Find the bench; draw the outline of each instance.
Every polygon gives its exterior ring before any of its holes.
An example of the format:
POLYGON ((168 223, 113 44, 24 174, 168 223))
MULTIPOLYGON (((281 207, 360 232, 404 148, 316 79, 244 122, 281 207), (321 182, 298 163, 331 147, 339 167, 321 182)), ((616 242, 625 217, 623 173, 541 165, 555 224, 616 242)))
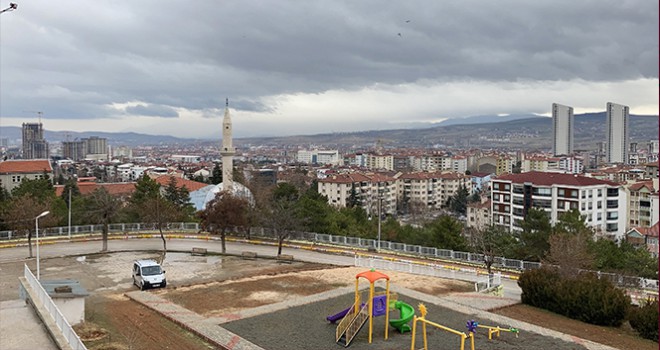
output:
POLYGON ((206 255, 207 253, 207 249, 205 248, 193 247, 191 251, 191 253, 193 256, 196 255, 206 255))
POLYGON ((243 251, 241 255, 243 259, 255 259, 257 258, 257 254, 256 252, 248 251, 243 251))
POLYGON ((281 262, 283 262, 290 263, 294 261, 294 257, 291 255, 281 254, 277 256, 277 260, 281 262))

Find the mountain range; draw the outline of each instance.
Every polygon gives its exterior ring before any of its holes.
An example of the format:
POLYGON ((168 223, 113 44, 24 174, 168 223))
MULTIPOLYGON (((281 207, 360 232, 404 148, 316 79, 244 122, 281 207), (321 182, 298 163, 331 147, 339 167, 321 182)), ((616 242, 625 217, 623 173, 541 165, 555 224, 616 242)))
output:
MULTIPOLYGON (((325 147, 345 149, 359 149, 373 146, 418 148, 497 148, 550 150, 552 134, 552 118, 530 114, 502 116, 479 116, 447 120, 427 127, 387 130, 348 132, 276 137, 235 138, 236 146, 259 145, 271 145, 275 146, 298 145, 305 147, 325 147)), ((95 136, 107 138, 110 145, 117 146, 162 145, 167 144, 171 145, 202 144, 219 142, 220 134, 216 140, 202 139, 187 139, 164 135, 152 135, 132 133, 52 131, 44 130, 44 136, 48 142, 53 143, 95 136)), ((591 150, 596 148, 599 142, 606 141, 605 128, 605 112, 576 114, 574 124, 575 130, 574 135, 575 149, 591 150)), ((658 116, 630 115, 630 142, 646 143, 650 140, 658 140, 658 116)), ((0 127, 0 137, 12 140, 16 145, 21 143, 21 127, 0 127)))

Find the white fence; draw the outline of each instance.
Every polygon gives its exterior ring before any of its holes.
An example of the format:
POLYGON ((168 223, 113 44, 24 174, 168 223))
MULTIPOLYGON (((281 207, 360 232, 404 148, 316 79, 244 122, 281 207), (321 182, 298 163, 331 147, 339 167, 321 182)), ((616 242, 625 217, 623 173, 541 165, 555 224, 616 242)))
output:
POLYGON ((53 318, 56 324, 64 337, 71 346, 73 350, 85 350, 87 349, 59 309, 39 282, 26 265, 24 266, 24 276, 34 292, 37 294, 38 302, 41 303, 53 318))
MULTIPOLYGON (((467 263, 471 264, 480 265, 484 262, 483 254, 442 249, 380 240, 380 249, 392 252, 467 263)), ((324 243, 355 248, 370 249, 377 248, 378 240, 371 239, 307 232, 291 232, 288 239, 316 243, 324 243)), ((593 271, 600 278, 606 278, 619 287, 640 289, 658 292, 659 288, 658 280, 593 271)), ((532 262, 501 257, 494 257, 493 267, 521 271, 538 268, 542 265, 537 262, 532 262)), ((134 223, 119 223, 109 225, 109 232, 113 234, 155 231, 154 224, 134 223)), ((167 229, 171 231, 197 233, 201 231, 198 223, 192 223, 177 222, 167 224, 167 229)), ((102 225, 81 225, 71 227, 71 234, 95 234, 101 231, 102 225)), ((43 237, 54 236, 68 236, 69 228, 65 227, 46 228, 39 233, 43 237)), ((275 235, 265 228, 253 228, 250 236, 271 239, 276 239, 275 235)), ((11 231, 0 231, 0 241, 19 238, 11 231)))
POLYGON ((501 284, 501 274, 497 273, 491 276, 479 277, 478 269, 474 268, 468 268, 448 267, 438 264, 421 263, 407 260, 400 260, 396 261, 374 257, 364 257, 356 254, 355 259, 355 266, 391 271, 396 271, 428 276, 439 277, 463 280, 475 282, 475 291, 481 291, 501 284))

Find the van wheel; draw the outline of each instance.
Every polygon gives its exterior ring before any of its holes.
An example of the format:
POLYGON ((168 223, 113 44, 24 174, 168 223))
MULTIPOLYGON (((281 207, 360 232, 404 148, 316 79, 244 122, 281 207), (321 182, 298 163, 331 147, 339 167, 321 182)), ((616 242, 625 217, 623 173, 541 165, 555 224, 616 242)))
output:
POLYGON ((146 289, 144 282, 143 282, 140 287, 140 290, 143 291, 146 289))

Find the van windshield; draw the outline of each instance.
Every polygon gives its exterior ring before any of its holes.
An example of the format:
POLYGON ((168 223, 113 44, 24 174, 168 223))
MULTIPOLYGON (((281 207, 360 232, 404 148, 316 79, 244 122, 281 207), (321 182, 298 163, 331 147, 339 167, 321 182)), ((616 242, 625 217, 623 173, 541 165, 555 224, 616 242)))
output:
POLYGON ((159 266, 149 266, 145 267, 142 267, 142 275, 147 276, 154 275, 158 275, 162 273, 161 271, 161 267, 159 266))

